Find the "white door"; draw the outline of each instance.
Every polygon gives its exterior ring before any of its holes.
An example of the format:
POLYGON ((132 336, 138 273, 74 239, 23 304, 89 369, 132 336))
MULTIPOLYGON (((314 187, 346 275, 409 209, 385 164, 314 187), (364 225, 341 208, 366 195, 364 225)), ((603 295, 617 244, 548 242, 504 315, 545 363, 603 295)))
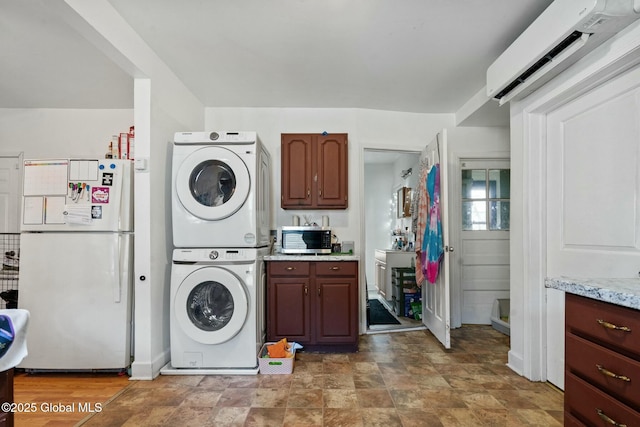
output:
POLYGON ((508 299, 510 286, 509 243, 510 209, 510 161, 505 159, 474 159, 460 161, 460 223, 455 225, 459 228, 460 242, 454 255, 456 271, 452 271, 452 281, 459 284, 461 299, 461 324, 491 324, 492 309, 495 299, 508 299))
POLYGON ((0 233, 15 233, 19 232, 20 192, 20 159, 17 157, 0 157, 0 233))
MULTIPOLYGON (((640 258, 640 137, 640 69, 636 69, 580 97, 547 115, 547 172, 547 189, 546 275, 550 277, 568 276, 573 277, 618 278, 637 277, 640 258)), ((564 337, 564 292, 547 290, 546 322, 547 326, 547 379, 563 389, 564 337)))
POLYGON ((422 284, 423 316, 423 322, 431 332, 447 349, 451 348, 450 335, 450 294, 449 271, 449 251, 454 250, 449 246, 448 215, 448 208, 447 149, 447 133, 446 129, 440 133, 428 144, 421 157, 427 157, 430 168, 438 166, 440 192, 439 203, 442 232, 442 243, 444 250, 435 283, 431 283, 427 280, 422 284))

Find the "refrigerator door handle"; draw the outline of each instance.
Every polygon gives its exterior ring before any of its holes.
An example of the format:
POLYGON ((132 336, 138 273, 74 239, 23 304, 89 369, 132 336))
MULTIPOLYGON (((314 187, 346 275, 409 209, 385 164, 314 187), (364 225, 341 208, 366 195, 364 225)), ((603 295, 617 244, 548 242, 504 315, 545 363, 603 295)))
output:
POLYGON ((116 262, 116 266, 115 271, 117 276, 114 281, 113 289, 114 303, 121 303, 121 295, 122 283, 126 283, 128 273, 128 269, 122 267, 127 265, 126 261, 129 256, 129 248, 127 242, 123 235, 119 234, 117 236, 118 241, 114 248, 115 252, 113 257, 116 262))

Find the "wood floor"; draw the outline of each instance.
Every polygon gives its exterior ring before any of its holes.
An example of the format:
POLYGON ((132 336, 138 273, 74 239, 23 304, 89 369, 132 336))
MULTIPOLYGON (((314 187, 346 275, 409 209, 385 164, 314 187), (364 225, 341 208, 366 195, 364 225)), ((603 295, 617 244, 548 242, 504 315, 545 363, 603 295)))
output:
POLYGON ((102 374, 68 374, 32 373, 16 372, 14 379, 14 401, 18 410, 15 414, 14 423, 15 427, 52 427, 73 426, 102 407, 112 398, 131 384, 127 375, 120 375, 116 373, 102 374))

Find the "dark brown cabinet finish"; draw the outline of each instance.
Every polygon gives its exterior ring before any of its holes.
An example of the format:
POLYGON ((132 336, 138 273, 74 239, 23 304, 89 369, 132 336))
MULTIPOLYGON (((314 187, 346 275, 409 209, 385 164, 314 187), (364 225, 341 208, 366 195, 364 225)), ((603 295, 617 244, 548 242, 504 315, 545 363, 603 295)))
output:
POLYGON ((571 294, 566 294, 565 319, 565 425, 640 425, 640 348, 638 344, 640 329, 640 311, 571 294))
POLYGON ((321 261, 317 262, 297 261, 268 261, 267 341, 277 341, 283 338, 301 343, 306 349, 313 350, 357 351, 358 339, 358 266, 356 261, 321 261))
POLYGON ((348 155, 347 134, 281 134, 281 208, 286 209, 346 209, 348 205, 348 155))
MULTIPOLYGON (((2 403, 13 403, 14 391, 14 369, 12 368, 2 372, 0 372, 0 394, 2 403)), ((0 411, 0 426, 12 427, 14 424, 14 413, 11 411, 0 411)))

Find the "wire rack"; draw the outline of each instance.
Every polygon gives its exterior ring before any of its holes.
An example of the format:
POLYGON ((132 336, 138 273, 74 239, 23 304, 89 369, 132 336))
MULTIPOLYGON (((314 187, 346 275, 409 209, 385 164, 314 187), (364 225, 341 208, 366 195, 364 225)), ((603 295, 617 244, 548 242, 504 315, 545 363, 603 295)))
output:
POLYGON ((20 243, 20 233, 0 233, 0 256, 2 256, 2 268, 0 271, 0 308, 17 308, 19 275, 20 243))

